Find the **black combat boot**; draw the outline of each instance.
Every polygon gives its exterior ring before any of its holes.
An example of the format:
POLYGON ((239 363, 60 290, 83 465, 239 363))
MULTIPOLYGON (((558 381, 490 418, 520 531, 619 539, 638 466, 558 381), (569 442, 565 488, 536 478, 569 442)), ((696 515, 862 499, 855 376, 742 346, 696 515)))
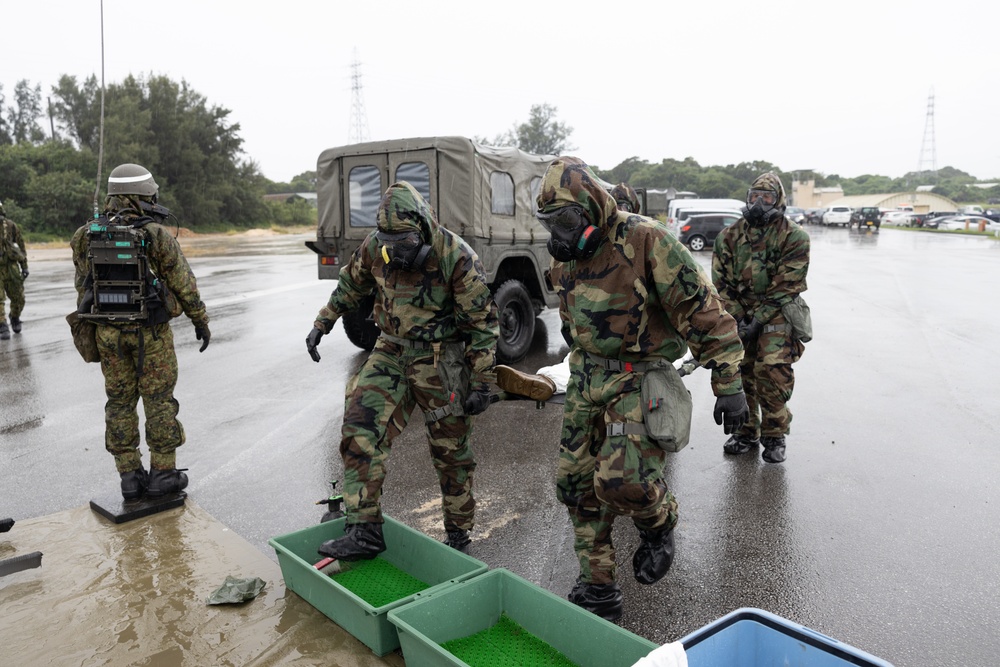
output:
POLYGON ((125 500, 134 500, 140 498, 147 490, 149 483, 149 476, 147 471, 141 467, 132 471, 120 473, 122 495, 125 500))
POLYGON ((14 333, 18 335, 21 331, 22 325, 20 318, 15 316, 11 316, 11 328, 14 333))
POLYGON ((598 584, 586 583, 579 579, 568 596, 568 600, 574 604, 606 620, 614 622, 621 618, 623 611, 623 598, 621 590, 616 581, 609 584, 598 584))
POLYGON ((674 541, 672 529, 650 530, 638 529, 642 541, 633 556, 634 577, 640 583, 646 585, 654 584, 665 576, 671 565, 674 555, 674 541))
POLYGON ((163 470, 154 468, 149 472, 149 479, 147 491, 147 496, 153 498, 160 497, 169 494, 176 493, 184 489, 188 484, 188 479, 186 474, 182 470, 174 469, 163 470))
POLYGON ((460 552, 465 554, 469 554, 469 546, 471 543, 471 539, 469 536, 469 531, 463 529, 447 530, 447 537, 443 543, 460 552))
POLYGON ((761 443, 764 448, 762 454, 763 460, 770 463, 781 463, 785 461, 786 457, 785 450, 786 448, 784 436, 765 436, 761 438, 761 443))
POLYGON ((740 455, 759 445, 760 441, 754 438, 738 434, 733 434, 723 445, 724 452, 727 454, 740 455))
POLYGON ((386 549, 381 523, 364 522, 366 523, 349 524, 345 527, 345 536, 334 540, 329 540, 320 545, 318 551, 321 555, 345 561, 367 560, 372 559, 386 549))
POLYGON ((11 336, 7 322, 3 321, 4 322, 0 322, 0 340, 9 340, 11 336))

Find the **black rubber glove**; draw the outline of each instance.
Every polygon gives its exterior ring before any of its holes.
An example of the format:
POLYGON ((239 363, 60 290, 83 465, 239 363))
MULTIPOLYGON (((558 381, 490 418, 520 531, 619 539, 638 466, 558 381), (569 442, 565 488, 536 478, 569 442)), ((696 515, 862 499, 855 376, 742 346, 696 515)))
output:
POLYGON ((209 329, 207 323, 197 323, 195 326, 196 339, 203 341, 199 351, 200 353, 205 351, 209 345, 211 334, 209 329))
POLYGON ((725 434, 735 433, 748 419, 748 407, 744 391, 735 394, 717 397, 714 412, 714 416, 716 423, 723 426, 725 434))
POLYGON ((21 270, 22 275, 22 279, 26 279, 29 275, 29 272, 27 268, 25 268, 21 270))
POLYGON ((754 317, 752 317, 748 320, 744 319, 738 326, 739 337, 744 344, 754 342, 759 336, 763 328, 763 324, 754 317))
POLYGON ((466 399, 463 408, 466 415, 476 415, 485 411, 492 402, 488 386, 483 386, 472 390, 466 399))
POLYGON ((314 327, 307 336, 306 341, 307 350, 311 358, 317 363, 320 361, 321 357, 318 352, 317 347, 324 334, 324 332, 318 328, 314 327))

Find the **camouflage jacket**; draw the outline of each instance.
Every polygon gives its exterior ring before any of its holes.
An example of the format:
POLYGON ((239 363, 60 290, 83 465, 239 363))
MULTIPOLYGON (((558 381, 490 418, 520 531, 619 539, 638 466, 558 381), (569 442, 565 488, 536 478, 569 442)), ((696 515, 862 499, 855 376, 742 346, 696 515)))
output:
POLYGON ((662 359, 676 361, 689 347, 694 357, 712 372, 712 385, 715 395, 735 394, 742 389, 739 365, 744 353, 733 317, 727 314, 707 276, 684 247, 658 221, 617 210, 614 199, 601 187, 588 167, 576 158, 561 157, 547 170, 538 198, 539 210, 550 210, 569 204, 580 204, 603 235, 603 241, 592 258, 564 263, 553 260, 548 275, 560 299, 560 315, 564 330, 577 348, 599 356, 627 361, 662 359))
POLYGON ((11 220, 4 217, 0 221, 0 263, 6 265, 19 264, 22 270, 27 270, 27 253, 22 234, 18 226, 11 220))
MULTIPOLYGON (((166 227, 155 222, 143 225, 142 230, 146 233, 148 263, 153 274, 166 285, 185 313, 195 325, 203 323, 207 324, 209 320, 205 305, 200 296, 195 277, 177 241, 166 227)), ((90 272, 88 257, 90 244, 88 232, 91 224, 87 223, 76 231, 70 242, 75 270, 75 286, 78 293, 77 305, 83 298, 85 281, 90 272)), ((130 224, 141 218, 138 214, 124 213, 121 218, 121 224, 130 224)))
POLYGON ((423 241, 432 247, 422 270, 404 271, 389 266, 381 253, 382 247, 374 231, 364 240, 340 272, 337 286, 315 320, 315 326, 328 334, 341 315, 357 310, 361 301, 375 289, 374 318, 379 330, 395 337, 419 341, 464 341, 467 345, 466 356, 472 371, 472 382, 485 383, 495 363, 495 352, 499 331, 497 309, 485 279, 485 271, 479 258, 461 237, 438 225, 429 206, 409 184, 393 184, 387 192, 379 209, 379 227, 390 232, 419 228, 423 241), (420 223, 407 213, 412 209, 420 209, 420 223))
POLYGON ((777 222, 759 227, 751 226, 742 218, 719 235, 714 246, 712 270, 713 281, 729 312, 738 320, 747 315, 755 316, 761 323, 767 324, 794 297, 807 289, 806 280, 810 254, 810 241, 807 231, 783 216, 777 222))

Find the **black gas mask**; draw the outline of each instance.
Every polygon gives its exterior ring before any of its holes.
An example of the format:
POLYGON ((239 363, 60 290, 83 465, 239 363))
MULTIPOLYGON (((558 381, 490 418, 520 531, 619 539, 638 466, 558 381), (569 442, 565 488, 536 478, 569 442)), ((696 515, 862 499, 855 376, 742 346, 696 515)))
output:
POLYGON ((391 268, 395 268, 404 271, 416 271, 422 269, 430 252, 431 246, 423 243, 420 233, 416 231, 407 231, 394 233, 378 231, 375 238, 382 243, 381 255, 387 265, 391 268))
POLYGON ((551 256, 558 261, 567 262, 577 259, 588 259, 596 253, 602 238, 601 232, 592 224, 583 207, 578 205, 568 205, 547 213, 540 211, 535 215, 545 229, 550 232, 551 236, 547 244, 547 248, 551 256))
POLYGON ((746 201, 747 205, 743 210, 743 216, 751 226, 763 226, 780 217, 783 212, 776 207, 779 194, 772 190, 749 189, 746 201))

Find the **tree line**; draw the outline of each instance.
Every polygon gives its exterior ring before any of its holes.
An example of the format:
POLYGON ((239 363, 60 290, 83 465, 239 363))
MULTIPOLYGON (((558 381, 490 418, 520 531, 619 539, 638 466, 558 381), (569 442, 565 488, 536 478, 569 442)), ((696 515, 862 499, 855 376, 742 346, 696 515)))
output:
POLYGON ((0 195, 9 216, 20 223, 31 238, 65 238, 94 214, 95 193, 98 207, 103 206, 108 172, 120 163, 138 163, 150 170, 160 187, 159 200, 187 227, 203 231, 266 226, 273 224, 314 224, 316 215, 305 201, 289 206, 265 204, 262 195, 284 184, 274 184, 261 174, 258 164, 244 154, 239 124, 229 121, 230 110, 211 104, 184 81, 178 83, 165 76, 131 77, 107 86, 103 96, 97 79, 93 75, 81 83, 75 77, 63 75, 43 101, 41 86, 22 79, 14 87, 12 104, 8 105, 0 84, 0 195), (98 156, 101 150, 101 106, 104 112, 102 175, 98 181, 98 156))
MULTIPOLYGON (((162 75, 131 76, 107 86, 103 95, 95 75, 81 81, 65 74, 43 99, 41 86, 22 79, 14 86, 10 105, 0 83, 0 201, 4 202, 8 216, 20 223, 30 239, 65 238, 94 214, 95 196, 102 207, 108 171, 120 163, 133 162, 150 169, 160 188, 160 201, 188 228, 203 231, 282 225, 315 225, 316 211, 304 200, 287 203, 264 202, 263 194, 316 191, 316 171, 305 171, 284 184, 264 178, 257 163, 244 153, 239 124, 229 121, 230 110, 212 104, 183 80, 178 83, 162 75), (102 149, 101 130, 102 105, 104 114, 102 175, 98 180, 98 157, 102 149)), ((1000 196, 1000 188, 985 190, 974 187, 975 177, 949 166, 933 174, 915 172, 898 179, 870 174, 852 178, 809 172, 788 173, 768 162, 758 161, 722 166, 702 166, 692 158, 654 163, 632 157, 609 169, 594 168, 607 182, 627 182, 636 187, 695 191, 700 197, 743 198, 748 184, 762 171, 775 170, 784 181, 814 179, 817 186, 841 185, 846 195, 907 191, 919 185, 934 185, 933 191, 959 202, 979 202, 1000 196)), ((575 150, 569 142, 573 129, 557 119, 554 105, 532 105, 528 120, 491 139, 475 138, 486 145, 516 146, 531 153, 559 155, 575 150)))

